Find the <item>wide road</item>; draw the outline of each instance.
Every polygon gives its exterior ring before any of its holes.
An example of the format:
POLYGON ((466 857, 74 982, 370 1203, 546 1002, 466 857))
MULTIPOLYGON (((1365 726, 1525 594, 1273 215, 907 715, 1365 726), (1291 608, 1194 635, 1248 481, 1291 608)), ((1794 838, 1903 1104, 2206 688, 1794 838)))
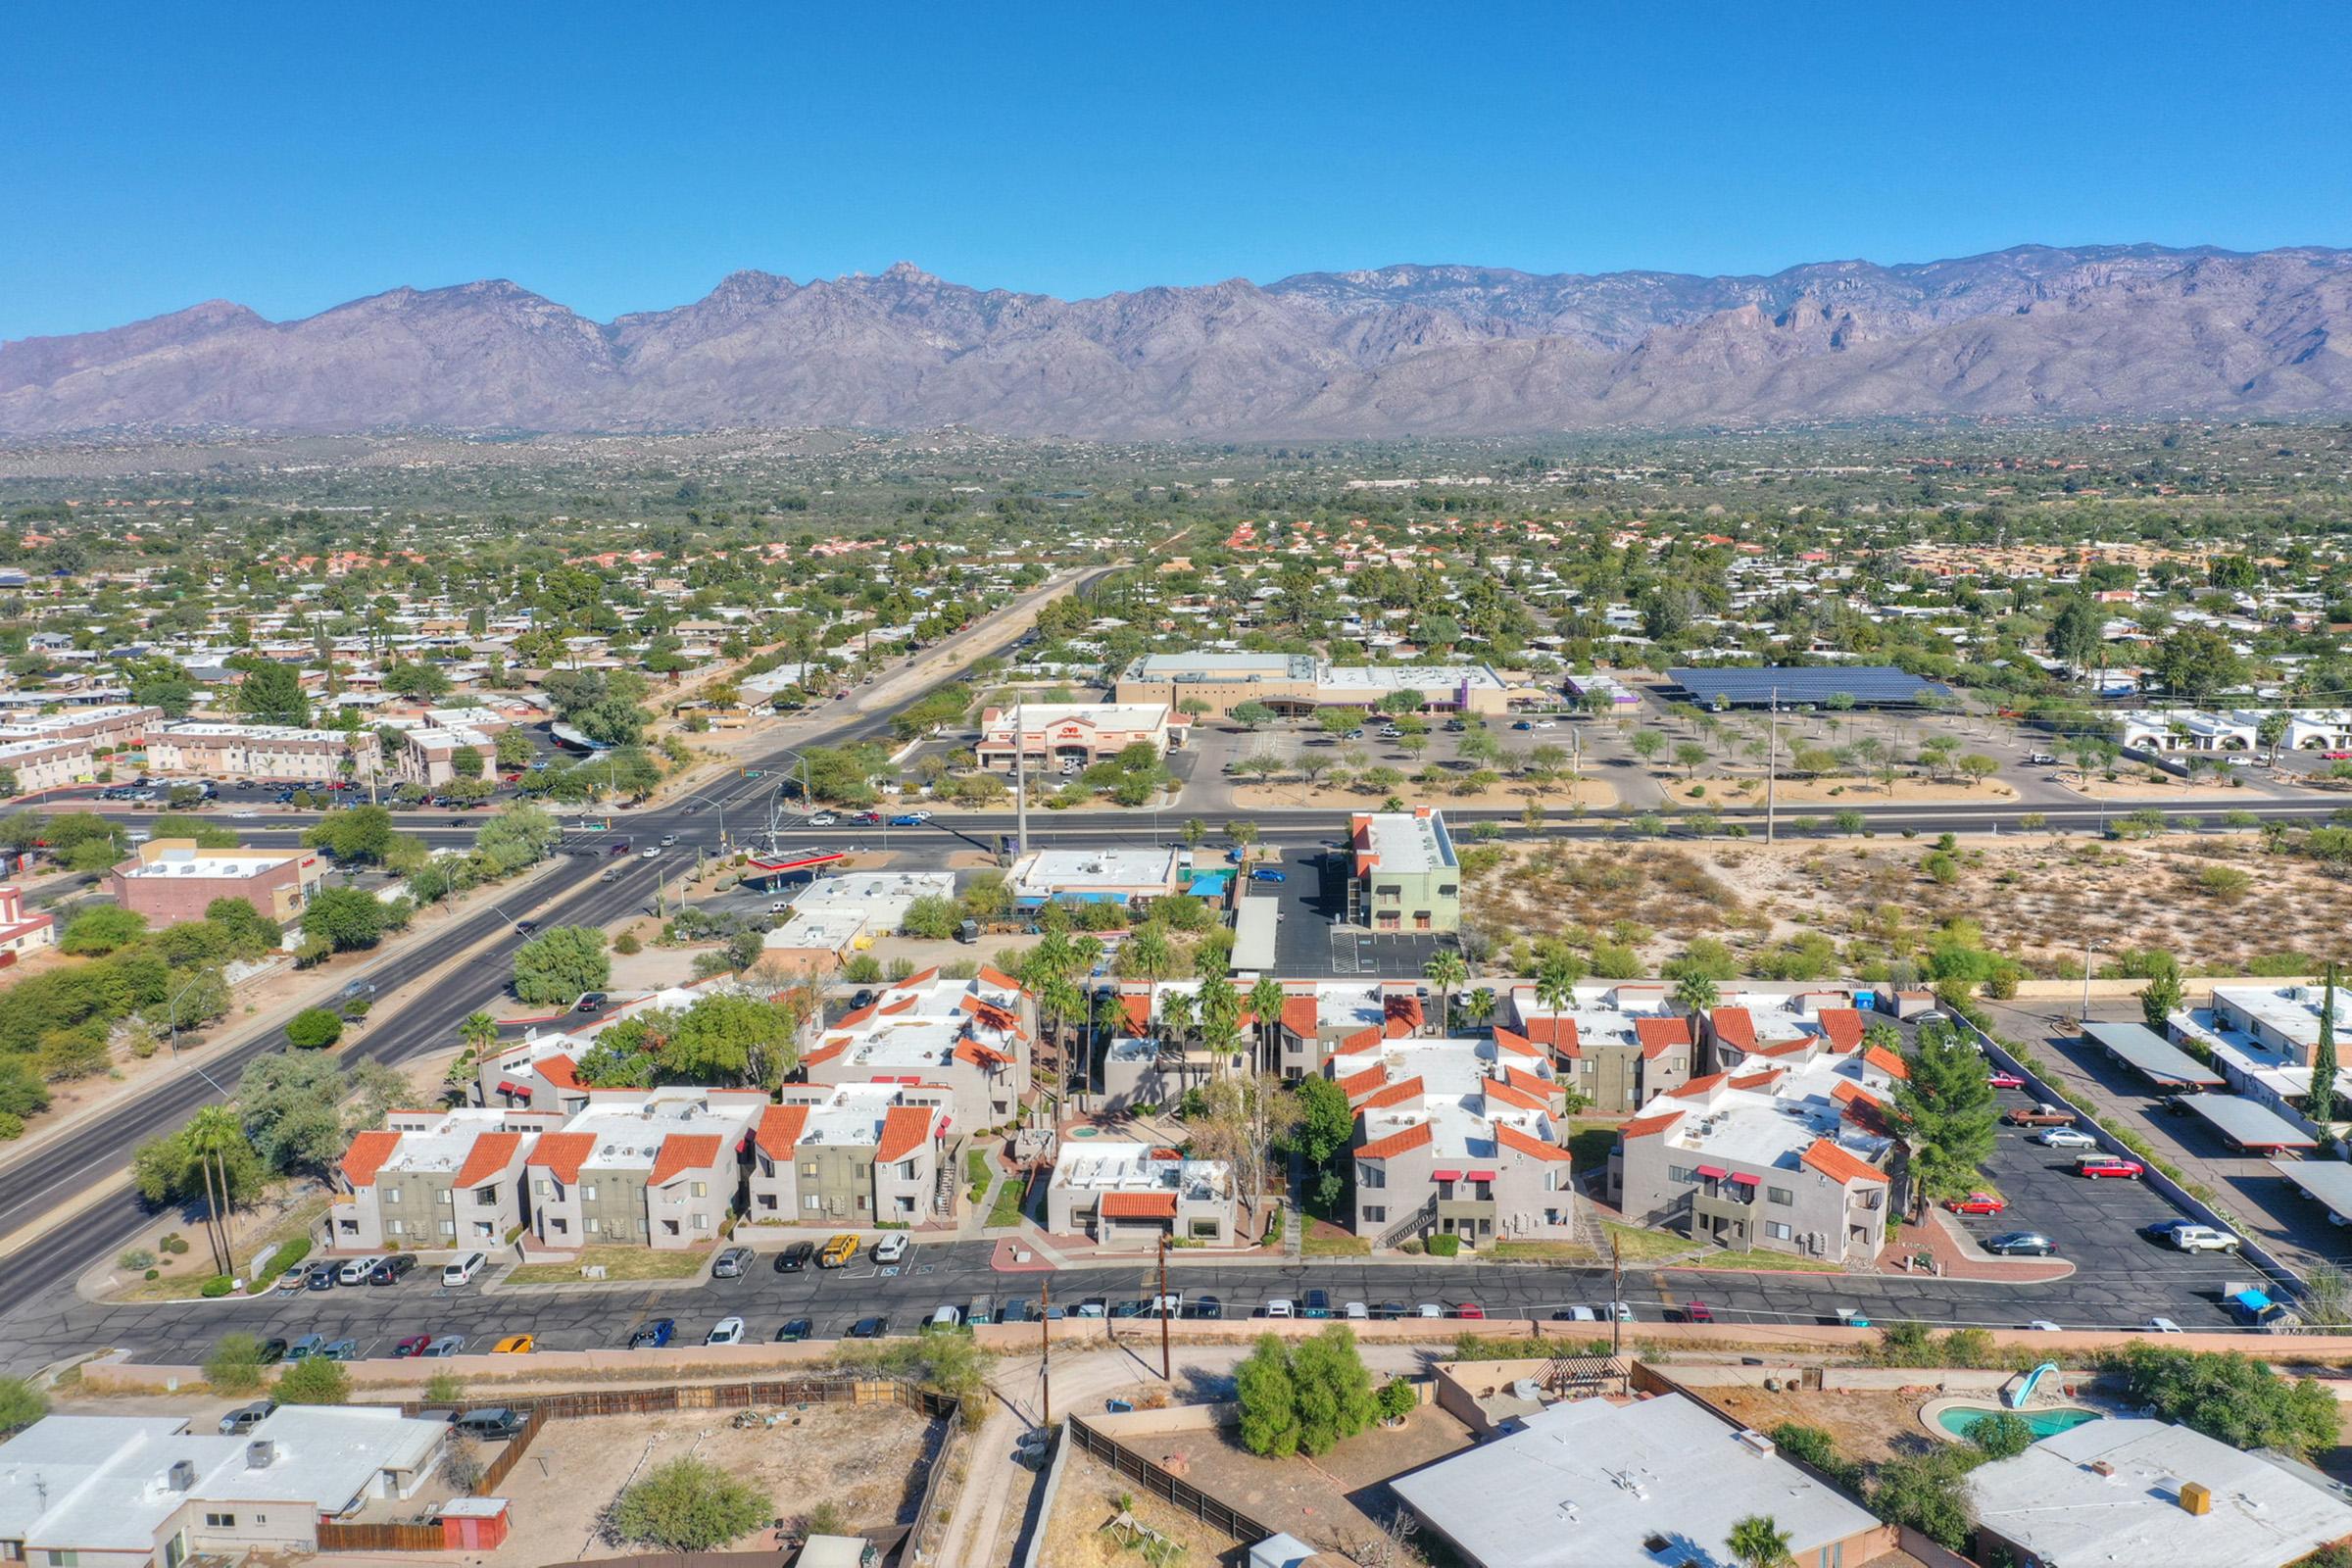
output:
MULTIPOLYGON (((494 1000, 510 983, 514 952, 524 940, 513 922, 600 925, 654 904, 658 875, 675 869, 676 860, 599 855, 600 836, 581 836, 551 872, 472 909, 462 919, 351 973, 387 994, 441 966, 455 953, 482 945, 416 1003, 372 1016, 338 1054, 346 1062, 367 1058, 394 1064, 453 1044, 459 1020, 494 1000), (607 864, 620 872, 613 882, 600 879, 607 864)), ((198 1067, 134 1092, 0 1172, 0 1237, 16 1234, 61 1203, 118 1175, 139 1143, 181 1125, 198 1107, 225 1098, 245 1063, 283 1045, 272 1030, 226 1051, 209 1047, 196 1058, 198 1067)), ((746 809, 741 826, 749 831, 779 785, 773 767, 799 748, 842 745, 885 735, 895 715, 938 683, 906 677, 952 660, 957 667, 999 651, 1020 637, 1042 594, 1000 612, 922 655, 917 667, 877 677, 887 698, 868 707, 852 698, 841 716, 743 758, 743 768, 768 775, 755 780, 733 772, 654 808, 615 817, 641 852, 665 833, 692 833, 725 810, 746 809)), ((52 1226, 8 1253, 0 1270, 0 1312, 43 1293, 55 1293, 135 1237, 154 1215, 127 1190, 52 1226)), ((249 831, 256 843, 298 833, 302 822, 273 818, 270 827, 249 831)), ((471 830, 427 827, 427 840, 471 843, 471 830)), ((1081 595, 1111 568, 1097 568, 1074 580, 1081 595)))

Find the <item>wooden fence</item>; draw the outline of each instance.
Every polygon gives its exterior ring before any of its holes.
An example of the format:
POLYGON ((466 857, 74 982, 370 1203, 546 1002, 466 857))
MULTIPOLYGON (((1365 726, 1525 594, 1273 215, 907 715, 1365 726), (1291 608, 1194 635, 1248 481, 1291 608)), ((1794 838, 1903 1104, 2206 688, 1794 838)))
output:
POLYGON ((348 1524, 322 1520, 317 1527, 318 1550, 322 1551, 442 1551, 446 1545, 443 1530, 436 1524, 387 1523, 348 1524))
POLYGON ((1090 1425, 1084 1418, 1073 1416, 1067 1420, 1068 1435, 1082 1449, 1109 1463, 1117 1474, 1138 1482, 1148 1491, 1212 1528, 1243 1544, 1256 1543, 1278 1533, 1276 1529, 1247 1515, 1199 1489, 1090 1425))

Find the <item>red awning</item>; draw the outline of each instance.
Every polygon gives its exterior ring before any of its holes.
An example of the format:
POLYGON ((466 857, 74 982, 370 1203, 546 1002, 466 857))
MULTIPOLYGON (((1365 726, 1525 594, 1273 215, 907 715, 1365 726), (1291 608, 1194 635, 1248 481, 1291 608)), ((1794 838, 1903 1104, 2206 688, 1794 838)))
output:
POLYGON ((1494 1182, 1496 1178, 1496 1173, 1489 1170, 1473 1170, 1466 1173, 1463 1179, 1473 1182, 1494 1182))
POLYGON ((501 1081, 498 1087, 498 1093, 528 1099, 531 1092, 526 1088, 511 1081, 501 1081))
POLYGON ((1727 1179, 1733 1183, 1753 1187, 1759 1185, 1759 1179, 1752 1175, 1741 1173, 1731 1173, 1727 1179))
POLYGON ((1701 1165, 1696 1167, 1695 1174, 1701 1178, 1715 1180, 1724 1180, 1729 1174, 1726 1169, 1711 1165, 1701 1165))
POLYGON ((1452 1181, 1461 1179, 1461 1172, 1457 1170, 1433 1170, 1431 1179, 1439 1181, 1452 1181))

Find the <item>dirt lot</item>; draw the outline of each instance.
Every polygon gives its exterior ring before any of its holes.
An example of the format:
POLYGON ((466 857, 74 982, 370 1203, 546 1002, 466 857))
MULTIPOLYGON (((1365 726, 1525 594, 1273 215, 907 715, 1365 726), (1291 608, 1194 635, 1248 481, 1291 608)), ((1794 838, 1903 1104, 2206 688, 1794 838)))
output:
POLYGON ((1840 1392, 1824 1393, 1773 1392, 1747 1388, 1719 1388, 1692 1391, 1747 1426, 1767 1433, 1782 1422, 1796 1422, 1830 1432, 1841 1455, 1861 1463, 1880 1463, 1909 1451, 1920 1451, 1936 1442, 1923 1430, 1917 1415, 1929 1396, 1924 1394, 1840 1392))
POLYGON ((1192 1518, 1114 1473, 1105 1463, 1075 1449, 1069 1455, 1047 1529, 1041 1568, 1122 1568, 1142 1560, 1124 1545, 1116 1533, 1102 1528, 1118 1515, 1121 1497, 1128 1497, 1131 1514, 1142 1524, 1172 1539, 1188 1549, 1183 1568, 1203 1568, 1210 1562, 1222 1563, 1239 1554, 1243 1544, 1192 1518))
POLYGON ((2352 953, 2338 917, 2344 887, 2298 857, 2266 855, 2259 834, 2206 830, 2119 843, 2038 834, 1973 838, 1958 847, 1949 883, 1937 883, 1926 867, 1934 841, 1885 838, 1701 845, 1507 846, 1504 861, 1471 884, 1491 929, 1501 940, 1552 934, 1632 942, 1650 974, 1696 937, 1715 937, 1740 951, 1810 937, 1837 945, 1837 961, 1823 973, 1848 972, 1871 958, 1913 954, 1944 923, 1959 917, 1978 923, 1985 949, 2018 956, 2045 977, 2077 973, 2085 940, 2110 963, 2125 949, 2162 947, 2187 966, 2240 973, 2251 960, 2295 947, 2321 959, 2352 953))
POLYGON ((514 1529, 497 1561, 533 1564, 627 1554, 596 1538, 596 1517, 634 1474, 689 1453, 753 1481, 770 1494, 778 1516, 793 1519, 823 1501, 833 1501, 854 1528, 876 1528, 910 1521, 930 1421, 893 1404, 854 1405, 828 1404, 794 1412, 798 1424, 738 1431, 730 1426, 732 1411, 714 1410, 556 1422, 546 1428, 501 1489, 513 1501, 514 1529))

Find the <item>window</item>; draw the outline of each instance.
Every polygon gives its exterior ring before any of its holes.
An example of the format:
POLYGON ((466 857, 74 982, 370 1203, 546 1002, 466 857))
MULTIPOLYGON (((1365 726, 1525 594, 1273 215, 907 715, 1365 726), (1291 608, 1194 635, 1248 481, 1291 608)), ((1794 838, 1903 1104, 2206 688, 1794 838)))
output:
POLYGON ((454 1194, 452 1190, 444 1188, 437 1193, 437 1201, 443 1205, 454 1205, 454 1194))
POLYGON ((401 1201, 402 1190, 396 1185, 385 1190, 384 1197, 385 1201, 396 1204, 401 1201))
POLYGON ((817 1163, 813 1160, 802 1162, 799 1173, 806 1178, 814 1178, 818 1173, 817 1163))
POLYGON ((868 1210, 870 1205, 868 1194, 860 1193, 858 1198, 857 1204, 858 1212, 862 1213, 868 1210))
POLYGON ((586 1233, 593 1235, 601 1233, 601 1221, 598 1216, 590 1215, 584 1221, 586 1233))
POLYGON ((75 1549, 52 1549, 47 1550, 47 1558, 50 1568, 78 1568, 78 1554, 75 1549))
POLYGON ((1294 1037, 1287 1042, 1287 1054, 1294 1055, 1302 1054, 1304 1048, 1303 1042, 1294 1037))
POLYGON ((776 1206, 776 1201, 774 1194, 759 1194, 759 1203, 760 1208, 772 1211, 776 1206))
POLYGON ((1385 1205, 1365 1205, 1362 1210, 1364 1219, 1367 1223, 1385 1223, 1387 1215, 1385 1205))
POLYGON ((1458 885, 1452 884, 1440 884, 1437 891, 1440 898, 1454 897, 1458 895, 1458 885))
POLYGON ((216 1529, 233 1529, 236 1525, 236 1516, 232 1513, 207 1512, 205 1516, 206 1527, 216 1529))
POLYGON ((1786 1206, 1792 1204, 1792 1192, 1786 1188, 1774 1186, 1767 1188, 1768 1200, 1774 1204, 1786 1206))
POLYGON ((397 1236, 405 1234, 405 1221, 397 1218, 388 1221, 388 1233, 392 1235, 397 1236))
POLYGON ((454 1237, 456 1233, 456 1225, 454 1219, 441 1219, 438 1228, 440 1235, 447 1237, 454 1237))
POLYGON ((1792 1237, 1792 1228, 1788 1222, 1766 1221, 1764 1228, 1766 1236, 1770 1239, 1788 1242, 1792 1237))
POLYGON ((1190 1222, 1190 1234, 1197 1239, 1216 1239, 1220 1234, 1220 1228, 1216 1219, 1195 1217, 1190 1222))
POLYGON ((1689 1183, 1697 1180, 1694 1168, 1670 1165, 1667 1174, 1670 1182, 1681 1183, 1689 1183))
POLYGON ((1359 1164, 1358 1179, 1359 1186, 1369 1189, 1378 1189, 1385 1188, 1385 1167, 1377 1164, 1359 1164))
POLYGON ((580 1197, 583 1201, 592 1202, 597 1200, 598 1189, 596 1185, 592 1183, 583 1185, 580 1191, 580 1197))
POLYGON ((811 1193, 804 1196, 804 1209, 809 1211, 816 1211, 821 1209, 822 1203, 819 1195, 811 1193))
POLYGON ((916 1164, 912 1158, 900 1162, 899 1174, 902 1179, 912 1181, 916 1175, 916 1164))
POLYGON ((472 1195, 475 1202, 480 1205, 495 1205, 498 1198, 497 1188, 493 1185, 474 1189, 472 1195))
POLYGON ((550 1196, 551 1185, 547 1177, 535 1178, 533 1185, 535 1196, 544 1199, 550 1196))
POLYGON ((710 1215, 705 1212, 697 1212, 693 1217, 693 1227, 697 1230, 710 1230, 710 1215))

